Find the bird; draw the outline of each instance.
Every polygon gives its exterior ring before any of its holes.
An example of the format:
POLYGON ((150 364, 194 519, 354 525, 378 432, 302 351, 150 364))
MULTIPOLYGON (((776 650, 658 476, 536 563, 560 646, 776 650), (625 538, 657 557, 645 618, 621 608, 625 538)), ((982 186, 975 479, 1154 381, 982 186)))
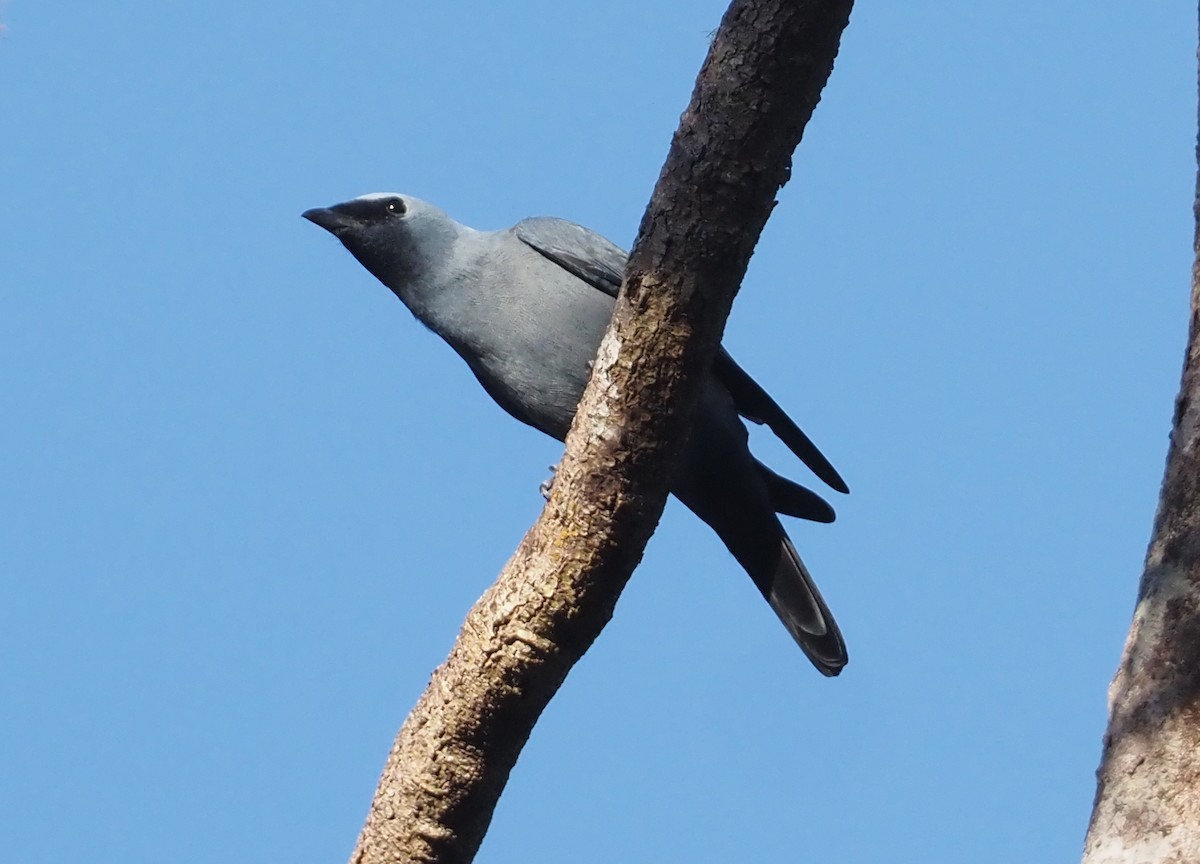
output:
MULTIPOLYGON (((550 217, 529 217, 506 229, 485 232, 462 225, 434 205, 404 193, 371 193, 335 205, 306 210, 301 216, 332 234, 369 272, 394 293, 421 323, 442 338, 466 363, 486 392, 511 416, 561 441, 566 437, 613 310, 628 254, 599 234, 571 221, 550 217)), ((836 621, 779 519, 779 514, 825 523, 834 521, 834 509, 817 493, 774 472, 751 454, 744 420, 767 426, 820 480, 843 494, 850 490, 838 472, 767 392, 721 346, 701 389, 700 401, 669 491, 713 530, 749 576, 812 664, 825 676, 837 676, 848 661, 845 642, 836 621)))

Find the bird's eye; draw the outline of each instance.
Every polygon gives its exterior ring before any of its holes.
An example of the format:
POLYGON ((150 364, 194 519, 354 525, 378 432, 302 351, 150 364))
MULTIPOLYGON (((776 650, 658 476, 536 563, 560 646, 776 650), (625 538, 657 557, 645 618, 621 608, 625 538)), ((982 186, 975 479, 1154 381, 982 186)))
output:
POLYGON ((386 210, 391 214, 399 216, 406 214, 406 207, 402 199, 392 199, 386 205, 386 210))

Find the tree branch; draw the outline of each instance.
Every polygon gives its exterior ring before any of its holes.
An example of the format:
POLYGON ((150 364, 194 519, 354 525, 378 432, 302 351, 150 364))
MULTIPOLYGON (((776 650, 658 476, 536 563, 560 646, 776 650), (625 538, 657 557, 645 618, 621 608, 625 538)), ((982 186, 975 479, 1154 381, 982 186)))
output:
POLYGON ((669 480, 704 376, 711 364, 733 299, 778 190, 788 179, 791 157, 829 75, 853 0, 734 0, 715 37, 639 231, 614 316, 575 419, 549 503, 495 583, 472 608, 447 661, 439 667, 396 738, 351 862, 358 864, 389 862, 469 862, 476 852, 510 772, 536 720, 569 671, 603 629, 664 508, 669 480))
POLYGON ((1114 864, 1118 862, 1200 862, 1200 136, 1198 132, 1198 169, 1194 211, 1196 226, 1189 334, 1180 390, 1177 397, 1165 474, 1132 624, 1109 696, 1110 716, 1098 778, 1098 787, 1083 857, 1084 864, 1114 864))

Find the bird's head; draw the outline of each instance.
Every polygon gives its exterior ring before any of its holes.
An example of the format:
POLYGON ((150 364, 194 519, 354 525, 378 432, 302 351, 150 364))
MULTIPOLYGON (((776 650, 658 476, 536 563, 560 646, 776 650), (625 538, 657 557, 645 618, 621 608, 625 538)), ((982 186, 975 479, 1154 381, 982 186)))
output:
POLYGON ((325 208, 316 208, 305 211, 301 216, 333 234, 367 270, 404 299, 409 289, 430 278, 436 264, 445 260, 456 238, 464 228, 436 207, 411 196, 393 193, 373 193, 325 208))

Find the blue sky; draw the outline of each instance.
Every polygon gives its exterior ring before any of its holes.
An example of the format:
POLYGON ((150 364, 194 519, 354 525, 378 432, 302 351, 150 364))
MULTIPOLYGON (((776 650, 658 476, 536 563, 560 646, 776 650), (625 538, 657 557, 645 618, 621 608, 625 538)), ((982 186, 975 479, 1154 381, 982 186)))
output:
MULTIPOLYGON (((350 852, 394 732, 452 642, 465 612, 510 554, 542 505, 537 488, 560 445, 512 421, 483 394, 460 361, 300 211, 375 190, 410 191, 483 229, 539 214, 572 217, 629 246, 723 3, 685 3, 57 3, 11 0, 0 7, 0 263, 0 858, 22 864, 88 862, 338 861, 350 852)), ((1195 167, 1195 6, 1186 2, 862 3, 728 324, 726 345, 815 438, 852 486, 834 525, 788 524, 843 627, 852 664, 832 682, 814 672, 712 533, 672 503, 610 626, 549 707, 517 766, 478 861, 1070 861, 1082 845, 1105 718, 1105 692, 1120 653, 1156 501, 1185 336, 1195 167)), ((759 434, 755 451, 785 474, 806 480, 802 465, 759 434)))

